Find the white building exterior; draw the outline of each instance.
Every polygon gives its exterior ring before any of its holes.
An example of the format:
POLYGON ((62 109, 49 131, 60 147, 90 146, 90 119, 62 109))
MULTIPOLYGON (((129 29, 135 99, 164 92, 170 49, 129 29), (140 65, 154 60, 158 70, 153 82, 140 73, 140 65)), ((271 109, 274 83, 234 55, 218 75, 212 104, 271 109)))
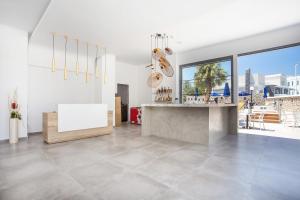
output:
POLYGON ((290 95, 300 95, 300 76, 288 76, 287 79, 287 86, 293 90, 290 90, 290 95))
MULTIPOLYGON (((255 90, 259 91, 263 91, 263 89, 265 85, 265 79, 264 75, 260 74, 251 74, 250 79, 250 86, 253 86, 255 90)), ((238 78, 238 85, 239 91, 243 91, 247 90, 245 88, 245 75, 240 75, 238 78)))
MULTIPOLYGON (((273 91, 274 95, 274 96, 291 95, 295 95, 296 93, 296 87, 298 91, 298 94, 300 94, 300 76, 298 76, 297 81, 296 81, 294 76, 287 76, 283 74, 275 74, 265 75, 259 74, 255 73, 257 74, 251 74, 250 77, 250 86, 254 87, 254 91, 261 93, 262 93, 265 86, 267 86, 273 91)), ((239 91, 246 91, 245 84, 245 75, 240 75, 238 79, 238 83, 239 91)))
POLYGON ((270 75, 265 75, 265 85, 269 85, 282 86, 287 86, 287 79, 286 75, 282 74, 272 74, 270 75))

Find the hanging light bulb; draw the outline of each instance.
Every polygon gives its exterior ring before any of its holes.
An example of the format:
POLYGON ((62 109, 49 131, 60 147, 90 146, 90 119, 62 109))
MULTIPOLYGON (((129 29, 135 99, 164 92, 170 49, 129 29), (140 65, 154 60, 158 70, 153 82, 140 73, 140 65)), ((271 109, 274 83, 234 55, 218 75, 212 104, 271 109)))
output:
POLYGON ((64 80, 67 80, 67 45, 68 37, 66 36, 64 36, 65 40, 65 57, 64 72, 64 80))
POLYGON ((98 52, 99 48, 97 44, 96 47, 96 52, 95 67, 95 77, 98 78, 100 77, 100 74, 98 64, 98 52))
POLYGON ((104 75, 104 83, 106 84, 108 80, 107 70, 106 59, 107 54, 106 53, 106 48, 104 49, 105 55, 104 60, 105 58, 104 62, 105 66, 104 75))
POLYGON ((53 51, 51 64, 52 72, 55 72, 56 70, 55 55, 55 33, 52 33, 52 45, 53 51))
POLYGON ((78 50, 79 46, 79 41, 80 40, 76 39, 76 49, 77 53, 76 58, 76 73, 77 77, 79 74, 79 65, 78 56, 78 52, 79 48, 78 50))
POLYGON ((86 45, 86 60, 87 58, 86 63, 87 61, 86 66, 85 78, 86 84, 88 81, 88 42, 86 45))

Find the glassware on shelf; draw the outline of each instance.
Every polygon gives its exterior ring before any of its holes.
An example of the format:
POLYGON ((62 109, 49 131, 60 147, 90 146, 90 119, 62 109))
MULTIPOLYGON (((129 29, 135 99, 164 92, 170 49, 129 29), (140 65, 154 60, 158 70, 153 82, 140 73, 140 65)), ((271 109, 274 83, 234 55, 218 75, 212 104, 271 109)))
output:
POLYGON ((168 87, 162 87, 158 89, 157 89, 155 93, 156 93, 155 100, 155 102, 167 103, 171 103, 172 101, 172 89, 168 87))

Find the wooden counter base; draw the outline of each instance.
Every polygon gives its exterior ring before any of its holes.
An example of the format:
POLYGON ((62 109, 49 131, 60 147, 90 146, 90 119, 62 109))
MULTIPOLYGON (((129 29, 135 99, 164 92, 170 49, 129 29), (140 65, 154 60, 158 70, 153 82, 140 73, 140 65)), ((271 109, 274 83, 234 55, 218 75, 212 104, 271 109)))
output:
POLYGON ((57 123, 57 113, 53 112, 47 113, 43 113, 43 137, 45 142, 50 144, 53 143, 65 142, 66 141, 75 140, 92 137, 109 134, 113 133, 112 132, 113 125, 112 116, 113 115, 112 111, 108 111, 108 126, 106 127, 87 129, 71 131, 68 131, 61 133, 58 132, 57 123))

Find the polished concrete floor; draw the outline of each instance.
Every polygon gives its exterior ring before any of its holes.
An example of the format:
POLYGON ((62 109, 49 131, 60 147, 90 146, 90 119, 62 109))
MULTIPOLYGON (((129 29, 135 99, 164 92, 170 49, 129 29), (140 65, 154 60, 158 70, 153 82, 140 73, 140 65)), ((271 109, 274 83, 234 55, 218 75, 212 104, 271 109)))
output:
POLYGON ((115 129, 111 135, 51 145, 44 144, 41 135, 30 135, 29 140, 21 141, 18 145, 0 144, 0 200, 63 199, 77 200, 91 199, 134 200, 138 199, 167 200, 175 199, 198 200, 228 199, 233 200, 254 199, 271 200, 288 199, 286 200, 300 199, 300 141, 278 138, 250 135, 230 135, 215 145, 210 147, 154 137, 141 137, 139 126, 126 126, 115 129))

